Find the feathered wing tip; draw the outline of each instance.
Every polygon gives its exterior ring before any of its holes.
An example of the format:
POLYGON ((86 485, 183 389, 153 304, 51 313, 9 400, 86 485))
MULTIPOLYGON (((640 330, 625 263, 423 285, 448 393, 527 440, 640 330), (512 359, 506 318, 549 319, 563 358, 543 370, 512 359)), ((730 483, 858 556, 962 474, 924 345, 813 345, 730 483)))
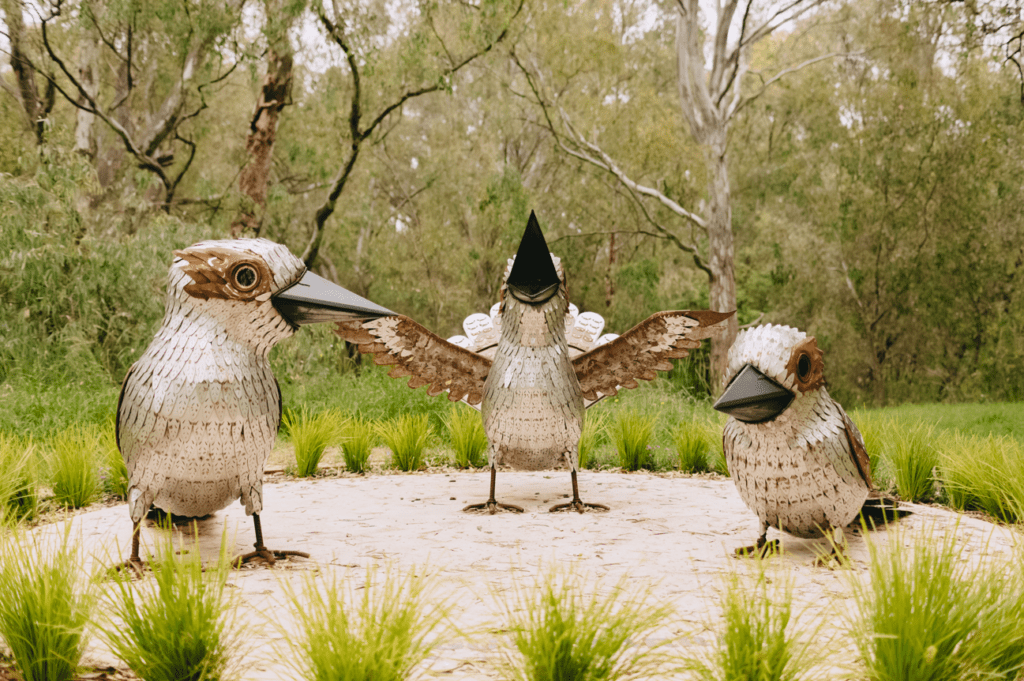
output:
POLYGON ((853 522, 857 524, 863 523, 868 529, 873 530, 914 514, 913 510, 901 505, 895 500, 880 496, 867 499, 857 517, 853 522))

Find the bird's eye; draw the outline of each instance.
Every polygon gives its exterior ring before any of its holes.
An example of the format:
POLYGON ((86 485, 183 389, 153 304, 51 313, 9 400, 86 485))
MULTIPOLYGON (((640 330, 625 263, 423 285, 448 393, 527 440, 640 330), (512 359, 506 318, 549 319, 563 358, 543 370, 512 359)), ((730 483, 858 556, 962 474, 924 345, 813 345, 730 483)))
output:
POLYGON ((233 275, 236 286, 243 291, 247 291, 252 289, 257 285, 259 278, 257 271, 253 266, 246 264, 242 264, 235 268, 233 275))
POLYGON ((811 361, 810 356, 806 353, 802 353, 798 359, 797 368, 797 377, 799 381, 804 382, 808 379, 811 371, 811 361))

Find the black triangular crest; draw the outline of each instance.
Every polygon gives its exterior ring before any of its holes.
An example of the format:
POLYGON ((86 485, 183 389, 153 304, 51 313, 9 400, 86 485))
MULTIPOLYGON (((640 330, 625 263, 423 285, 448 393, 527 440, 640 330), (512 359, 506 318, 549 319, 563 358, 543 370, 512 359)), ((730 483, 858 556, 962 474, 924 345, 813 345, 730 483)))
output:
POLYGON ((515 288, 529 296, 534 296, 560 282, 544 237, 540 229, 535 213, 531 211, 528 223, 523 235, 512 269, 508 277, 507 284, 510 288, 515 288))

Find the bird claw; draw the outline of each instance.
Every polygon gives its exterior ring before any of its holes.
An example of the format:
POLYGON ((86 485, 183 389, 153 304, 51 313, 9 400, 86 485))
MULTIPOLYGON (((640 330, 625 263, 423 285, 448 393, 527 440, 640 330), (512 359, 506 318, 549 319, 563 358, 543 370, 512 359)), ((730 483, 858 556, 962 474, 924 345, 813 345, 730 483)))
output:
POLYGON ((581 500, 576 499, 571 502, 552 506, 549 510, 550 513, 574 510, 582 515, 588 508, 596 511, 608 511, 611 509, 607 506, 602 504, 582 502, 581 500))
POLYGON ((237 556, 231 560, 231 565, 237 568, 244 564, 257 560, 261 560, 265 562, 270 566, 274 566, 279 558, 283 558, 294 556, 309 558, 310 554, 305 552, 286 550, 272 550, 268 549, 264 546, 256 546, 255 550, 251 552, 237 556))
POLYGON ((140 579, 143 577, 146 567, 145 562, 137 558, 129 558, 123 562, 112 567, 110 572, 119 574, 131 570, 134 574, 135 578, 140 579))
POLYGON ((502 510, 519 513, 524 513, 524 508, 515 505, 500 503, 493 500, 481 503, 468 505, 462 509, 463 512, 480 511, 488 511, 490 515, 495 515, 499 510, 502 510))
POLYGON ((770 555, 781 551, 780 542, 776 539, 768 541, 760 541, 754 545, 742 547, 735 550, 735 556, 740 558, 755 557, 764 558, 770 555))

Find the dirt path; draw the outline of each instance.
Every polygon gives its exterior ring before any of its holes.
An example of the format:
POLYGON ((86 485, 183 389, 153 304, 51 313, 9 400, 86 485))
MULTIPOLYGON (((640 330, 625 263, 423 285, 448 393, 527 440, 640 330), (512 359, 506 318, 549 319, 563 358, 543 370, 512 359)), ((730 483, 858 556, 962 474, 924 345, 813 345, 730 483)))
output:
MULTIPOLYGON (((680 653, 709 643, 713 638, 706 626, 717 609, 718 578, 725 572, 745 569, 742 561, 730 557, 734 547, 750 543, 757 535, 757 520, 742 504, 731 481, 583 471, 579 476, 582 498, 612 506, 608 513, 546 513, 570 491, 568 473, 498 473, 498 499, 525 507, 525 514, 478 515, 459 512, 465 504, 485 499, 488 481, 486 472, 457 472, 290 481, 266 486, 263 526, 268 547, 310 551, 312 559, 291 561, 281 569, 242 569, 229 579, 243 597, 248 640, 255 647, 245 679, 292 678, 273 648, 281 636, 265 621, 291 622, 281 589, 282 579, 296 584, 311 569, 337 570, 361 584, 366 566, 389 564, 402 571, 427 565, 440 574, 438 591, 455 599, 455 622, 473 636, 447 643, 429 660, 428 677, 452 679, 492 678, 498 674, 501 621, 491 595, 507 593, 513 583, 556 564, 571 565, 608 587, 624 576, 639 583, 656 583, 655 597, 674 606, 677 617, 663 635, 688 634, 691 638, 679 644, 680 653)), ((784 570, 794 578, 796 598, 814 613, 835 612, 849 604, 848 586, 852 571, 813 567, 815 543, 784 536, 785 555, 772 559, 772 569, 784 570)), ((908 531, 957 532, 975 556, 1008 550, 1014 540, 1012 531, 936 508, 915 506, 917 513, 900 524, 908 531)), ((125 505, 75 516, 71 521, 91 560, 111 565, 130 547, 130 523, 125 505)), ((241 507, 236 504, 199 523, 199 549, 204 557, 216 557, 225 523, 237 554, 248 549, 253 540, 252 525, 241 507)), ((849 539, 855 572, 862 572, 868 552, 861 536, 849 539)), ((112 664, 110 654, 94 643, 88 656, 97 664, 112 664)), ((154 528, 146 528, 143 541, 152 544, 154 528)), ((884 530, 873 535, 883 542, 891 539, 884 530)))

